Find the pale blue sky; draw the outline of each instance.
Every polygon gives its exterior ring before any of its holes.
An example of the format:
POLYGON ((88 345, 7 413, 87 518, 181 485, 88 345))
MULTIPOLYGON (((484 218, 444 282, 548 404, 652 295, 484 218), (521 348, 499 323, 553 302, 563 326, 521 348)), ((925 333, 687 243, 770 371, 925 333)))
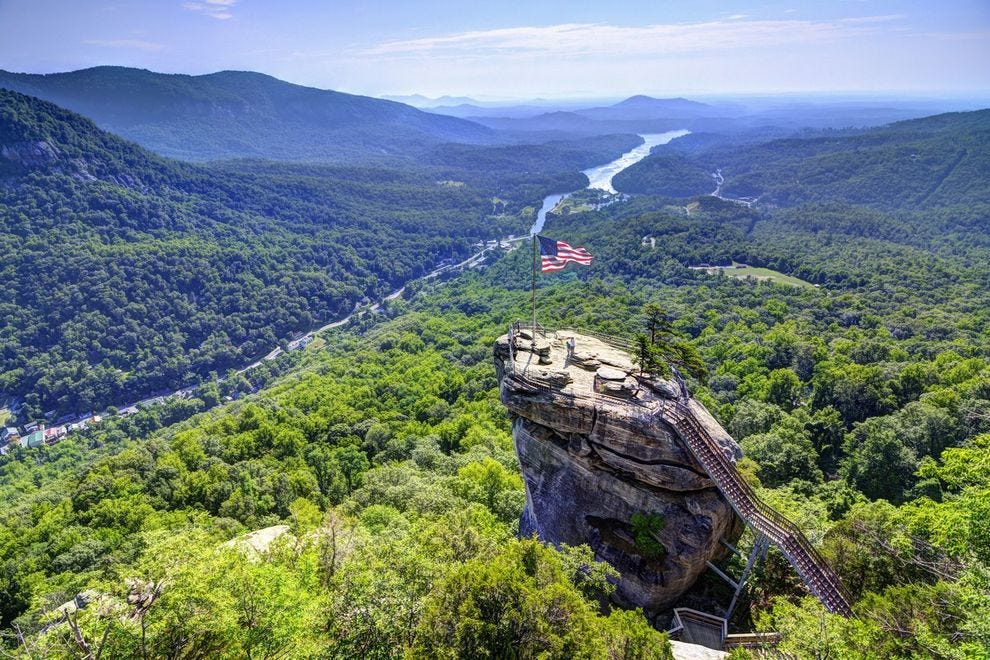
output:
POLYGON ((261 71, 296 83, 363 94, 451 94, 511 98, 693 94, 849 91, 987 95, 990 85, 990 0, 837 0, 829 2, 700 0, 682 3, 665 0, 604 2, 499 0, 340 2, 307 0, 0 0, 0 69, 47 73, 110 64, 194 74, 230 69, 261 71))

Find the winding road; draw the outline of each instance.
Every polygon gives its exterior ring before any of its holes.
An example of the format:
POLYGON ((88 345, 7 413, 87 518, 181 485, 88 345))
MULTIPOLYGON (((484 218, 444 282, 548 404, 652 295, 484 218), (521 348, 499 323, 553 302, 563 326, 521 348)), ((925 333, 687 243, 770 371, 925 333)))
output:
MULTIPOLYGON (((356 306, 354 310, 344 317, 326 324, 290 341, 290 345, 298 345, 306 343, 321 332, 346 325, 353 319, 364 314, 377 312, 385 302, 399 298, 410 283, 439 277, 443 273, 472 267, 480 264, 488 252, 530 239, 535 234, 541 231, 545 223, 547 213, 573 192, 551 194, 545 198, 528 236, 511 236, 495 241, 489 241, 479 250, 461 262, 439 267, 420 277, 411 280, 378 301, 356 306)), ((611 162, 582 171, 590 179, 587 188, 599 189, 612 193, 616 192, 611 183, 615 175, 649 155, 653 147, 667 143, 676 138, 689 134, 688 130, 678 130, 657 134, 642 134, 643 143, 611 162)), ((175 396, 184 398, 191 395, 196 387, 188 386, 170 392, 157 394, 135 402, 124 403, 113 406, 119 410, 133 410, 140 404, 157 402, 175 396)), ((241 375, 262 365, 266 361, 275 360, 285 352, 281 347, 276 347, 262 357, 234 372, 241 375)), ((217 382, 223 382, 224 378, 219 378, 217 382)), ((68 430, 66 426, 57 428, 68 430)))
POLYGON ((744 205, 749 208, 756 202, 758 198, 736 198, 726 197, 721 194, 721 189, 724 183, 724 179, 721 168, 717 168, 711 175, 716 185, 715 190, 709 195, 719 199, 744 205))

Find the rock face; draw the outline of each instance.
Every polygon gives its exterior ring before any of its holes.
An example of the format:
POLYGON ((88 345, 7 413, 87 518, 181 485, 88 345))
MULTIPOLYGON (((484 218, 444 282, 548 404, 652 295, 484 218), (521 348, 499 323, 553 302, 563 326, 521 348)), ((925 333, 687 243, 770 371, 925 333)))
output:
MULTIPOLYGON (((741 534, 742 524, 674 430, 653 414, 665 399, 678 395, 674 384, 638 376, 629 356, 602 341, 573 333, 560 332, 534 341, 517 336, 511 347, 507 335, 496 341, 495 360, 501 384, 501 398, 513 417, 513 438, 525 481, 527 498, 520 526, 522 536, 534 533, 547 543, 589 544, 599 557, 622 573, 616 594, 619 601, 653 613, 668 607, 693 584, 706 567, 706 562, 726 552, 719 539, 734 540, 741 534), (573 336, 577 345, 572 355, 567 354, 566 341, 573 336), (642 513, 654 524, 644 526, 642 513)), ((691 402, 700 422, 721 432, 715 434, 733 461, 741 455, 738 446, 696 402, 691 402)))
POLYGON ((0 145, 0 158, 11 161, 30 169, 36 169, 48 166, 58 161, 58 154, 51 144, 45 141, 34 141, 32 142, 17 142, 10 144, 0 145))

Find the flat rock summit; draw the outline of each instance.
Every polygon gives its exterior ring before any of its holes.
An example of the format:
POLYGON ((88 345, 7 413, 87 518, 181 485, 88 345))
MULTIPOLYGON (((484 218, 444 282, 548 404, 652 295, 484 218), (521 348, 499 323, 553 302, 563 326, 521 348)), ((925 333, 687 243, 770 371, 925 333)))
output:
MULTIPOLYGON (((674 428, 654 413, 682 392, 670 381, 640 375, 629 354, 611 340, 568 331, 540 333, 519 328, 495 341, 495 362, 500 380, 501 399, 512 415, 515 447, 525 480, 527 498, 520 525, 521 536, 536 535, 548 544, 589 544, 598 556, 621 573, 616 600, 654 613, 669 607, 705 572, 707 562, 722 556, 726 550, 720 539, 731 542, 738 538, 744 526, 674 428)), ((742 455, 738 446, 698 402, 682 399, 733 463, 742 455)))

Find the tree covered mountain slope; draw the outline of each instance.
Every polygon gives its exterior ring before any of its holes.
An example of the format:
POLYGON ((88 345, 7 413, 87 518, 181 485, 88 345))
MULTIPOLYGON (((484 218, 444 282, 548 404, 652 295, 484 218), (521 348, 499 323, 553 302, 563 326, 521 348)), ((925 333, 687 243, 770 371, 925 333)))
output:
MULTIPOLYGON (((614 157, 630 146, 630 137, 605 140, 581 149, 563 144, 539 149, 551 165, 520 175, 504 156, 480 172, 460 163, 391 169, 243 162, 208 168, 167 160, 101 130, 87 119, 38 99, 0 89, 0 269, 5 275, 0 301, 4 322, 4 350, 0 359, 0 392, 27 397, 30 416, 52 409, 75 412, 174 387, 247 363, 293 332, 344 315, 363 297, 377 297, 432 269, 441 259, 467 257, 476 241, 522 232, 532 221, 533 208, 546 193, 585 185, 579 169, 614 157)), ((527 148, 517 145, 514 152, 525 162, 527 148)))
MULTIPOLYGON (((82 638, 109 657, 152 656, 469 657, 480 647, 553 657, 668 657, 666 644, 638 613, 605 605, 610 572, 583 548, 553 548, 515 539, 525 492, 491 361, 492 343, 512 321, 531 314, 531 253, 517 249, 449 281, 418 283, 379 312, 321 336, 326 341, 285 357, 275 383, 231 379, 128 417, 111 417, 52 446, 15 448, 0 463, 0 623, 9 652, 28 644, 38 656, 75 657, 82 638), (242 552, 244 535, 261 528, 278 537, 263 553, 242 552), (77 613, 77 638, 59 607, 81 593, 90 604, 77 613)), ((660 304, 672 328, 704 361, 708 378, 690 380, 691 390, 745 448, 740 468, 765 500, 799 524, 852 591, 857 618, 844 619, 821 611, 782 556, 774 550, 750 580, 729 627, 780 632, 780 651, 800 658, 819 657, 823 642, 841 658, 984 657, 990 647, 987 513, 990 509, 990 247, 980 205, 894 213, 836 201, 754 209, 706 196, 691 212, 659 196, 641 196, 590 211, 549 218, 547 233, 593 252, 593 265, 538 276, 539 321, 547 327, 579 327, 628 338, 645 329, 644 305, 660 304), (779 269, 820 286, 793 286, 686 267, 694 263, 728 264, 735 260, 779 269)), ((190 221, 187 234, 208 245, 233 243, 249 228, 261 255, 284 239, 265 222, 298 228, 290 243, 323 226, 310 218, 322 206, 285 207, 290 197, 332 199, 339 217, 358 197, 340 193, 333 172, 353 190, 448 205, 460 198, 430 196, 423 185, 458 169, 403 172, 244 162, 211 169, 176 165, 135 150, 135 182, 111 183, 118 170, 88 180, 71 158, 25 160, 2 184, 45 210, 24 218, 67 218, 64 232, 34 238, 9 217, 12 253, 64 241, 84 255, 141 244, 113 264, 191 252, 171 234, 133 228, 103 209, 167 189, 161 221, 190 221), (203 200, 178 188, 198 173, 220 217, 199 213, 203 200), (97 201, 83 213, 53 213, 84 194, 97 201), (125 237, 114 243, 85 222, 125 237), (196 238, 215 229, 224 241, 196 238)), ((28 145, 62 130, 67 144, 84 144, 93 126, 71 115, 62 123, 49 105, 15 96, 16 116, 35 117, 14 136, 28 145)), ((93 324, 59 331, 61 344, 84 356, 111 313, 82 307, 93 324)), ((728 586, 714 577, 699 582, 684 604, 719 613, 733 596, 728 586)), ((246 296, 276 270, 237 280, 249 259, 218 271, 246 296)), ((465 162, 487 162, 494 179, 505 152, 470 149, 465 162)), ((74 268, 69 251, 29 276, 74 268)), ((747 562, 730 554, 720 568, 739 576, 747 562)), ((135 274, 117 287, 125 293, 147 285, 135 274)), ((130 148, 107 135, 92 150, 130 148)), ((746 534, 738 544, 744 556, 756 539, 746 534)), ((78 299, 59 297, 60 308, 76 309, 78 299)), ((356 248, 352 267, 371 267, 356 248)), ((81 157, 88 173, 105 171, 81 157)), ((446 193, 475 187, 439 185, 446 193)), ((184 299, 193 310, 202 294, 184 299)))
POLYGON ((65 73, 47 74, 25 74, 0 71, 0 87, 45 99, 95 120, 99 126, 165 156, 194 161, 250 157, 331 162, 365 162, 398 157, 407 158, 442 142, 489 143, 497 141, 493 130, 462 119, 427 113, 401 103, 296 85, 254 72, 225 71, 201 76, 162 74, 140 69, 105 66, 65 73))
MULTIPOLYGON (((170 414, 203 410, 206 396, 109 420, 54 445, 0 457, 0 613, 0 627, 19 630, 33 649, 53 657, 73 657, 79 647, 57 608, 81 592, 94 600, 78 614, 79 634, 113 658, 139 654, 181 656, 206 648, 214 655, 243 656, 261 649, 289 657, 470 657, 479 647, 558 657, 668 657, 663 640, 638 613, 606 604, 609 571, 584 548, 548 547, 515 538, 525 492, 491 361, 492 343, 512 321, 530 314, 531 254, 520 249, 447 282, 429 281, 347 328, 327 332, 276 384, 173 426, 164 426, 170 414), (280 538, 259 554, 241 550, 245 533, 264 528, 280 538), (158 586, 157 597, 143 610, 131 603, 158 586)), ((990 647, 987 513, 990 500, 990 359, 986 251, 973 244, 971 255, 903 247, 867 225, 865 238, 836 227, 816 235, 761 212, 711 198, 689 217, 659 198, 641 198, 549 220, 548 232, 587 247, 597 257, 591 266, 538 277, 539 321, 546 326, 587 328, 623 337, 645 329, 644 304, 661 303, 674 330, 697 350, 710 376, 689 386, 746 449, 740 468, 768 502, 801 525, 854 593, 858 618, 846 619, 823 612, 776 550, 751 577, 729 629, 781 631, 781 650, 799 658, 817 658, 823 641, 842 658, 982 657, 990 647), (689 260, 739 256, 757 248, 782 260, 813 256, 833 278, 820 288, 747 281, 683 267, 689 260)), ((713 576, 700 581, 684 604, 717 613, 730 601, 731 588, 713 576)), ((720 567, 737 576, 755 539, 748 533, 720 567)))
POLYGON ((822 201, 840 201, 886 208, 913 209, 986 202, 990 197, 990 109, 971 112, 943 114, 860 131, 841 131, 727 147, 714 143, 710 136, 687 137, 668 147, 657 149, 655 154, 616 176, 614 184, 619 190, 631 193, 685 196, 684 180, 694 181, 694 195, 712 192, 711 173, 720 168, 724 181, 721 192, 726 196, 758 198, 761 203, 784 205, 822 201))

